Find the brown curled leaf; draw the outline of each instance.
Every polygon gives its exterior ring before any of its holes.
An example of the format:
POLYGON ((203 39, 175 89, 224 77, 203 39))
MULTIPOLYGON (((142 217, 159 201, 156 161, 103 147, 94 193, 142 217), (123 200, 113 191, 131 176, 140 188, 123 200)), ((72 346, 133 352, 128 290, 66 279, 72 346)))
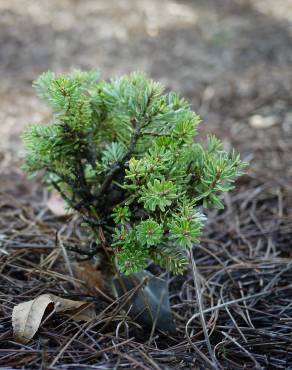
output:
POLYGON ((26 343, 33 337, 39 328, 43 318, 44 314, 47 309, 55 310, 56 313, 60 312, 70 314, 71 318, 77 321, 90 321, 96 317, 96 315, 92 305, 86 302, 79 301, 75 301, 58 297, 52 294, 43 294, 32 300, 18 304, 13 308, 12 317, 12 321, 14 337, 17 342, 26 343))

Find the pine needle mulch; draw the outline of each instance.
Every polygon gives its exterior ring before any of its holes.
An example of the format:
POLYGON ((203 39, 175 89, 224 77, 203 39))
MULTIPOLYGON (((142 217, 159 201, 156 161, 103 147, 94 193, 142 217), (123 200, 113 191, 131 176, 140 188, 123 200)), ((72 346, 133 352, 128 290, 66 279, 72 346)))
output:
POLYGON ((172 311, 177 327, 177 334, 173 336, 148 332, 131 321, 122 309, 122 301, 108 302, 106 298, 80 290, 70 272, 70 264, 63 247, 67 245, 79 246, 87 242, 81 232, 78 219, 74 216, 64 219, 57 218, 47 210, 47 194, 37 182, 27 182, 21 174, 14 173, 1 182, 0 211, 0 367, 7 369, 21 368, 36 369, 197 369, 288 369, 292 367, 292 185, 272 176, 266 177, 254 173, 240 179, 236 191, 225 198, 225 211, 209 212, 208 223, 200 246, 195 246, 193 255, 196 266, 183 276, 175 277, 164 275, 169 281, 172 311), (76 322, 60 314, 47 317, 32 341, 25 345, 15 343, 12 335, 11 314, 14 305, 34 298, 43 293, 51 293, 65 298, 86 300, 95 303, 97 318, 88 323, 76 322), (194 276, 200 291, 195 290, 194 276), (199 307, 196 292, 202 300, 199 307), (202 313, 206 325, 202 327, 202 313), (207 330, 206 338, 203 328, 207 330))

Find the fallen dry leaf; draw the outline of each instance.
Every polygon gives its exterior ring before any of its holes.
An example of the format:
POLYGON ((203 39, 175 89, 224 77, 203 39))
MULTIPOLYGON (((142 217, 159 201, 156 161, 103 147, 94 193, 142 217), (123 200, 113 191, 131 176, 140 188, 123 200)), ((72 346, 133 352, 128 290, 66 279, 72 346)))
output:
POLYGON ((90 321, 96 317, 95 311, 94 310, 90 303, 79 301, 75 301, 58 297, 52 294, 43 294, 32 300, 18 304, 13 308, 12 317, 12 324, 15 341, 26 344, 35 335, 40 325, 45 312, 47 308, 54 309, 57 314, 59 312, 70 313, 72 318, 77 321, 90 321))
POLYGON ((47 202, 47 206, 50 211, 55 215, 61 217, 71 214, 69 213, 71 212, 66 209, 67 205, 66 203, 61 196, 57 191, 52 191, 47 202))
POLYGON ((76 263, 73 266, 75 275, 78 279, 83 281, 86 289, 92 294, 96 294, 98 290, 103 290, 104 286, 104 278, 101 271, 97 269, 97 268, 94 264, 89 261, 84 261, 76 263))

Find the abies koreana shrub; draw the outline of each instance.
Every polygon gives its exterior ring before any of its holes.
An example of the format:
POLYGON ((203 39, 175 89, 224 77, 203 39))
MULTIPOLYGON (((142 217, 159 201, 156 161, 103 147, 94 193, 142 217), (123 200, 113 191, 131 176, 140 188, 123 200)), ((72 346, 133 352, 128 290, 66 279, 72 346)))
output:
POLYGON ((165 93, 162 86, 139 73, 135 73, 108 81, 99 81, 97 73, 76 71, 71 74, 58 76, 51 72, 44 73, 33 83, 38 95, 52 108, 53 116, 51 123, 29 126, 24 135, 24 141, 26 150, 25 169, 32 175, 41 173, 45 182, 58 191, 70 207, 80 214, 91 233, 91 237, 97 244, 101 243, 100 230, 107 243, 110 258, 120 271, 127 274, 141 270, 151 261, 175 273, 181 273, 188 265, 187 250, 199 241, 204 223, 203 208, 222 208, 221 195, 233 188, 234 180, 241 174, 245 166, 238 154, 225 152, 219 139, 210 135, 204 144, 194 141, 200 119, 191 109, 187 101, 173 92, 165 93))

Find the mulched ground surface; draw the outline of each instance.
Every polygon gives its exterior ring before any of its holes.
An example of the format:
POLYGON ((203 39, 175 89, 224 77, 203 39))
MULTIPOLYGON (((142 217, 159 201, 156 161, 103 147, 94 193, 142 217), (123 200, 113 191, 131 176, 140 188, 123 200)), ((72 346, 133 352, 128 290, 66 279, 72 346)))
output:
MULTIPOLYGON (((1 324, 0 328, 1 348, 0 366, 4 367, 51 368, 91 368, 95 369, 132 368, 151 369, 208 368, 204 355, 211 358, 205 341, 199 316, 193 277, 190 270, 185 276, 169 278, 172 311, 178 327, 177 335, 172 337, 157 333, 151 335, 135 325, 118 309, 122 302, 114 302, 109 309, 107 302, 77 290, 70 277, 61 248, 56 241, 56 230, 61 230, 59 237, 63 243, 80 245, 79 225, 75 217, 71 217, 65 224, 51 215, 46 206, 46 192, 31 188, 20 175, 15 174, 11 180, 15 185, 13 190, 1 189, 1 220, 0 224, 1 242, 1 324), (11 311, 14 305, 48 292, 67 298, 84 299, 95 302, 98 316, 92 323, 81 325, 59 314, 47 321, 29 344, 21 345, 14 342, 11 325, 11 311), (187 338, 185 334, 186 323, 190 318, 187 338)), ((194 248, 194 255, 201 280, 201 293, 213 356, 223 368, 237 369, 244 368, 267 368, 288 369, 292 364, 292 284, 291 240, 292 236, 291 220, 292 210, 285 206, 292 197, 292 186, 278 186, 270 180, 261 183, 255 178, 247 176, 240 180, 237 192, 227 197, 225 212, 211 213, 201 246, 194 248)))
POLYGON ((291 111, 292 71, 292 1, 253 0, 142 1, 88 0, 57 1, 1 0, 0 5, 0 172, 0 368, 61 369, 211 369, 210 362, 223 369, 292 369, 292 165, 292 115, 291 111), (126 318, 120 307, 122 302, 109 303, 77 288, 71 278, 60 243, 79 245, 87 242, 76 217, 58 218, 47 209, 47 192, 38 180, 28 181, 19 169, 21 146, 19 136, 26 124, 49 119, 49 113, 39 102, 30 88, 31 80, 44 70, 68 71, 73 67, 101 69, 105 77, 140 69, 186 95, 203 119, 202 132, 211 131, 223 139, 227 148, 234 146, 251 164, 248 174, 239 180, 235 191, 226 197, 224 212, 209 211, 208 221, 201 245, 193 249, 200 282, 200 291, 210 344, 206 342, 200 319, 192 270, 181 277, 169 277, 172 310, 178 329, 174 337, 147 333, 126 318), (96 305, 97 319, 88 324, 77 323, 61 315, 51 316, 27 345, 16 344, 12 337, 11 314, 14 305, 48 292, 64 297, 90 300, 96 305))

